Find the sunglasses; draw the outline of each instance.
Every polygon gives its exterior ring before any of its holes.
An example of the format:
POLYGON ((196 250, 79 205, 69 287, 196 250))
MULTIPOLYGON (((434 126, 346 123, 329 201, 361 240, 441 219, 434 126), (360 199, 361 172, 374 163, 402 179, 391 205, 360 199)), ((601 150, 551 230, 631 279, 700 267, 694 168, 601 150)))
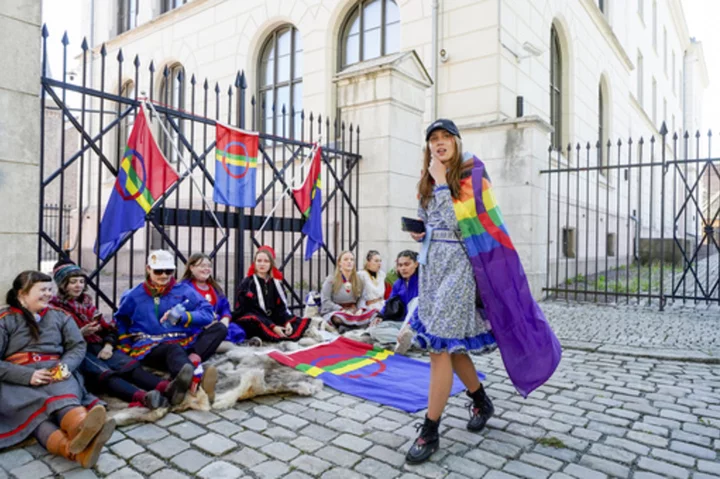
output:
POLYGON ((175 270, 173 269, 156 269, 151 271, 156 275, 160 276, 161 275, 167 275, 169 276, 174 274, 175 270))

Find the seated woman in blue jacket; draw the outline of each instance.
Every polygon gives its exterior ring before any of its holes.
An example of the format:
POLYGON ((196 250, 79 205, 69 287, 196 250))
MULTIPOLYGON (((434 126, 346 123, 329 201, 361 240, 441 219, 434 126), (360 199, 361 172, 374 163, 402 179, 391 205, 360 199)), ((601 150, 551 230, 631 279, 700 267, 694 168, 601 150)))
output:
POLYGON ((212 306, 190 285, 176 282, 174 277, 175 261, 171 253, 164 250, 150 251, 146 268, 146 281, 125 293, 115 314, 119 335, 119 348, 130 356, 153 368, 169 371, 173 377, 192 377, 191 391, 195 391, 199 385, 208 394, 211 404, 214 399, 217 370, 213 365, 204 369, 201 363, 212 356, 227 334, 227 327, 215 318, 212 306))

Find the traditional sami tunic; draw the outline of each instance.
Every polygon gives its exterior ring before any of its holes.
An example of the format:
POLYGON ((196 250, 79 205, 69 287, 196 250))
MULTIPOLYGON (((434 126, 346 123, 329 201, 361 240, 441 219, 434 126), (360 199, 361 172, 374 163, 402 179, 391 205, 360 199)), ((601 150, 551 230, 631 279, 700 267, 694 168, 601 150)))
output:
POLYGON ((362 295, 356 297, 352 291, 351 282, 345 281, 343 285, 337 291, 333 291, 333 285, 334 275, 330 275, 326 279, 323 284, 321 291, 321 307, 320 312, 325 321, 332 322, 333 317, 338 318, 345 327, 354 328, 360 328, 367 327, 379 312, 374 309, 364 309, 357 306, 362 295), (355 307, 355 311, 351 310, 355 307))
POLYGON ((387 274, 383 271, 379 271, 373 276, 366 269, 358 272, 359 277, 363 283, 363 293, 358 304, 359 307, 364 308, 371 308, 379 311, 383 309, 385 302, 384 298, 386 289, 385 279, 387 274))
MULTIPOLYGON (((407 308, 411 300, 418 296, 419 278, 418 272, 417 271, 407 280, 401 277, 394 282, 390 295, 386 303, 395 297, 399 297, 405 306, 407 308)), ((381 312, 380 313, 385 314, 385 306, 381 312)))
POLYGON ((272 278, 263 279, 253 274, 243 279, 238 288, 236 296, 235 310, 232 314, 232 320, 244 329, 247 337, 258 337, 265 341, 299 340, 310 325, 310 319, 297 317, 288 310, 287 303, 280 280, 272 278), (285 327, 288 323, 292 325, 293 331, 288 337, 281 337, 272 330, 276 326, 285 327))
POLYGON ((115 317, 119 333, 119 348, 135 359, 142 359, 156 346, 162 343, 173 342, 185 347, 192 345, 205 327, 215 321, 212 306, 189 285, 182 283, 174 283, 155 297, 145 282, 124 293, 115 317), (181 303, 185 303, 186 313, 177 325, 166 328, 160 321, 166 311, 181 303))
POLYGON ((65 300, 55 297, 51 300, 51 304, 61 309, 71 316, 79 329, 97 319, 102 329, 96 333, 88 336, 84 336, 87 346, 85 358, 81 364, 80 371, 88 378, 89 384, 99 384, 112 375, 126 373, 140 366, 140 363, 123 352, 114 348, 117 344, 117 329, 114 321, 107 322, 102 315, 98 315, 98 311, 89 295, 83 293, 80 297, 65 300), (112 356, 106 360, 101 359, 97 356, 105 344, 110 344, 114 347, 112 356))
POLYGON ((81 334, 73 319, 60 309, 50 307, 40 313, 39 327, 40 335, 38 340, 33 339, 29 328, 20 311, 13 308, 0 309, 0 449, 14 445, 29 437, 39 424, 49 419, 50 415, 67 406, 84 406, 91 407, 100 401, 85 390, 82 377, 77 370, 84 358, 86 347, 81 334), (41 386, 29 386, 34 370, 54 367, 58 362, 64 363, 73 374, 67 379, 41 386))

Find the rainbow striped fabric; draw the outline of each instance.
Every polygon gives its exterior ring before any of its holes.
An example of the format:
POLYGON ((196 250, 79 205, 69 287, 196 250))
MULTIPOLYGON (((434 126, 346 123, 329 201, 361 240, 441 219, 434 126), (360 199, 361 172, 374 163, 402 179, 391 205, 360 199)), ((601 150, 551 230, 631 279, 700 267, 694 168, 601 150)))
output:
POLYGON ((483 303, 508 374, 516 389, 525 397, 551 377, 560 361, 562 352, 559 342, 531 293, 527 279, 519 257, 513 245, 492 189, 492 183, 483 162, 474 155, 466 153, 464 165, 473 165, 461 178, 461 191, 458 199, 454 199, 454 208, 464 242, 473 270, 479 295, 483 303))

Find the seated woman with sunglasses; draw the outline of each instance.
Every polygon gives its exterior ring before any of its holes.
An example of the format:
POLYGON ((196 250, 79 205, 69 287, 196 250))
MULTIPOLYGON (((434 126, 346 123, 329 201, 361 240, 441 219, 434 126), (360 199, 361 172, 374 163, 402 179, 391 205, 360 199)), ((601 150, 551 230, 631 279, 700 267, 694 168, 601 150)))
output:
POLYGON ((0 449, 16 445, 32 435, 49 453, 77 462, 87 469, 95 465, 103 447, 115 429, 114 419, 106 420, 106 411, 97 398, 87 393, 83 385, 82 377, 77 371, 85 355, 86 345, 78 328, 72 318, 60 309, 48 306, 52 293, 52 277, 36 271, 24 271, 16 277, 5 299, 9 307, 0 309, 0 449))
POLYGON ((203 368, 202 363, 212 356, 227 334, 227 328, 221 322, 216 321, 212 306, 189 285, 175 281, 175 260, 170 252, 163 250, 150 251, 146 268, 146 281, 124 294, 115 316, 119 334, 119 348, 133 358, 150 367, 169 371, 174 378, 192 376, 191 391, 195 391, 199 384, 213 403, 218 372, 214 366, 203 368))

